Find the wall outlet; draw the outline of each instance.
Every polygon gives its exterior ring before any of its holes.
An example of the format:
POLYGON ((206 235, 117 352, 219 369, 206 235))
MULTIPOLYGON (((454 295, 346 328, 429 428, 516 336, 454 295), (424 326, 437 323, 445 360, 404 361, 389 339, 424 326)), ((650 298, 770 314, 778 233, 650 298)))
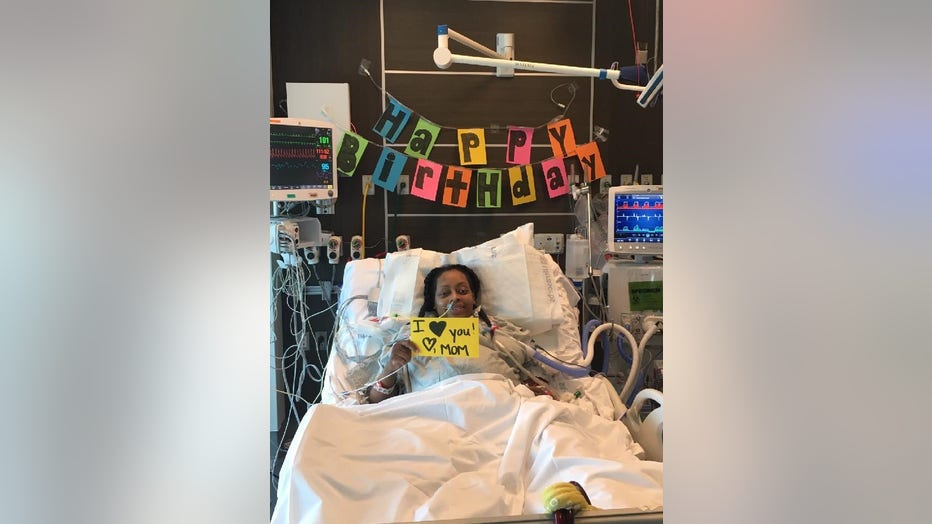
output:
POLYGON ((317 343, 316 346, 320 351, 327 351, 326 343, 328 338, 328 332, 324 331, 317 331, 313 333, 317 343))
POLYGON ((634 178, 634 174, 623 174, 621 175, 620 176, 621 180, 620 184, 625 186, 629 185, 633 185, 634 178))
POLYGON ((375 186, 372 182, 372 175, 364 175, 362 178, 362 195, 375 195, 375 186))
POLYGON ((538 249, 551 254, 560 254, 564 252, 564 234, 560 233, 543 233, 534 235, 534 246, 538 249))
POLYGON ((406 195, 410 194, 409 175, 400 175, 397 185, 397 191, 399 195, 406 195))
POLYGON ((339 264, 342 250, 342 237, 334 235, 332 235, 328 241, 327 246, 327 259, 330 264, 339 264))
POLYGON ((351 238, 350 249, 350 258, 353 260, 358 260, 364 257, 363 248, 363 238, 359 235, 355 235, 351 238))
POLYGON ((641 174, 641 182, 640 180, 641 185, 652 185, 653 183, 653 175, 651 174, 641 174))

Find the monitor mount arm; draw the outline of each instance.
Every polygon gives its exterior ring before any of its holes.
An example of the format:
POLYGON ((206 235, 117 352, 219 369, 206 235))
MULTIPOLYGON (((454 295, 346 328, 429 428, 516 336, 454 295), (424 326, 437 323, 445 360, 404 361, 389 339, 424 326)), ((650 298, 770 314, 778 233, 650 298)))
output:
POLYGON ((573 76, 591 77, 610 80, 616 88, 640 93, 637 102, 641 107, 647 107, 656 97, 662 89, 663 77, 663 68, 662 64, 644 86, 622 84, 618 81, 622 71, 615 69, 590 68, 514 60, 514 33, 498 33, 496 38, 497 50, 492 50, 451 29, 446 25, 437 25, 438 46, 433 53, 434 62, 439 69, 447 69, 453 64, 460 64, 495 67, 497 77, 513 77, 515 69, 552 73, 573 76), (452 54, 447 46, 450 38, 487 56, 485 57, 452 54))

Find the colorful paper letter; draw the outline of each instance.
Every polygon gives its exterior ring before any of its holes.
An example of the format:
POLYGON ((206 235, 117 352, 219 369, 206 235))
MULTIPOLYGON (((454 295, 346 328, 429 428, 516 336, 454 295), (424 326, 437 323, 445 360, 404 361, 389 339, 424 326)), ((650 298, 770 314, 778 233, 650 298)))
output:
POLYGON ((391 143, 396 142, 400 134, 405 127, 412 113, 412 111, 393 98, 389 97, 385 110, 375 125, 373 131, 384 138, 391 143))
POLYGON ((378 186, 383 188, 388 191, 394 192, 403 169, 407 161, 407 156, 390 148, 384 147, 373 173, 373 183, 378 186))
POLYGON ((472 170, 452 166, 448 166, 446 178, 443 183, 442 196, 442 203, 446 205, 465 208, 467 203, 472 174, 472 170))
POLYGON ((545 183, 550 199, 569 193, 569 186, 565 170, 565 165, 563 159, 557 158, 553 158, 541 162, 542 169, 544 174, 545 183))
POLYGON ((534 129, 527 127, 509 127, 507 134, 507 149, 505 163, 513 165, 520 165, 530 163, 530 159, 532 144, 532 140, 534 129))
POLYGON ((548 134, 552 149, 555 157, 565 157, 572 153, 576 148, 574 133, 570 119, 564 119, 548 125, 548 134))
POLYGON ((512 205, 516 206, 536 201, 536 194, 532 166, 530 165, 524 165, 508 169, 512 201, 512 205))
POLYGON ((350 176, 353 175, 366 148, 369 142, 365 139, 358 135, 347 130, 344 134, 337 157, 337 165, 338 171, 350 176))
POLYGON ((484 136, 484 129, 479 128, 473 129, 458 129, 460 164, 465 165, 486 165, 486 144, 484 136))
POLYGON ((498 169, 477 169, 476 196, 476 204, 478 208, 501 208, 501 187, 502 171, 498 169))
POLYGON ((421 158, 428 158, 438 136, 441 127, 421 117, 420 117, 406 148, 405 153, 412 157, 421 158))
POLYGON ((410 194, 426 200, 436 201, 438 188, 442 173, 443 165, 424 159, 419 159, 416 164, 410 194))
POLYGON ((576 151, 586 176, 586 182, 590 182, 597 179, 604 177, 606 173, 604 167, 596 141, 594 141, 578 147, 576 151))

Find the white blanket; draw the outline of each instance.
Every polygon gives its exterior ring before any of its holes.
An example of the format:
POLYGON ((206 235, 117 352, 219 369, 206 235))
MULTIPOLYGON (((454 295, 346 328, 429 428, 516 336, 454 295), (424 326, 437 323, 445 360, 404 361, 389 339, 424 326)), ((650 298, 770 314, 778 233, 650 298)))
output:
POLYGON ((529 390, 495 374, 469 374, 448 379, 428 390, 399 395, 377 404, 345 406, 314 405, 304 417, 284 460, 272 523, 366 523, 486 517, 544 513, 540 493, 554 482, 578 481, 585 489, 594 507, 605 509, 637 508, 650 511, 662 507, 662 463, 638 460, 641 450, 622 423, 601 418, 574 405, 531 394, 529 390))

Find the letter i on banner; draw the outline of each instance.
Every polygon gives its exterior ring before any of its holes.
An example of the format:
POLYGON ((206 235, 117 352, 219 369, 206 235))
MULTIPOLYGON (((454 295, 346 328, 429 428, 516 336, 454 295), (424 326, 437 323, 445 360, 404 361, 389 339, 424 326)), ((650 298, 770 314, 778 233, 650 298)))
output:
POLYGON ((509 127, 507 133, 507 149, 505 163, 512 165, 521 165, 530 163, 531 150, 533 133, 534 129, 526 127, 509 127))
POLYGON ((386 147, 382 149, 382 153, 373 172, 373 183, 378 186, 390 192, 394 192, 403 169, 408 158, 406 155, 386 147))
POLYGON ((546 187, 550 198, 552 199, 565 194, 569 193, 569 186, 566 173, 564 160, 559 158, 553 158, 541 162, 546 187))
POLYGON ((555 157, 566 157, 573 153, 575 149, 575 137, 570 119, 564 119, 548 125, 548 135, 553 152, 555 157))
POLYGON ((501 208, 501 189, 502 171, 498 169, 478 169, 476 177, 476 202, 477 208, 501 208))
POLYGON ((512 199, 512 204, 515 206, 530 203, 536 201, 536 192, 533 174, 533 170, 531 165, 524 165, 508 169, 512 199))
POLYGON ((486 144, 484 136, 484 129, 480 128, 474 129, 458 129, 460 164, 465 165, 486 165, 486 144))
POLYGON ((606 174, 597 144, 595 141, 577 147, 576 153, 582 165, 586 178, 586 182, 590 182, 597 179, 604 177, 606 174))
POLYGON ((465 208, 467 203, 472 174, 472 170, 448 165, 447 176, 443 184, 442 197, 442 202, 444 205, 465 208))
POLYGON ((427 200, 436 201, 438 188, 442 173, 443 165, 424 159, 419 159, 416 164, 414 175, 410 191, 411 195, 427 200))
POLYGON ((353 175, 369 142, 365 139, 358 135, 346 130, 342 139, 337 157, 337 170, 349 176, 353 175))
POLYGON ((440 130, 439 126, 419 116, 419 120, 406 148, 405 153, 410 156, 418 158, 428 158, 438 136, 440 130))
POLYGON ((390 143, 395 143, 410 118, 412 111, 393 98, 389 97, 385 110, 373 128, 374 132, 381 136, 390 143))

